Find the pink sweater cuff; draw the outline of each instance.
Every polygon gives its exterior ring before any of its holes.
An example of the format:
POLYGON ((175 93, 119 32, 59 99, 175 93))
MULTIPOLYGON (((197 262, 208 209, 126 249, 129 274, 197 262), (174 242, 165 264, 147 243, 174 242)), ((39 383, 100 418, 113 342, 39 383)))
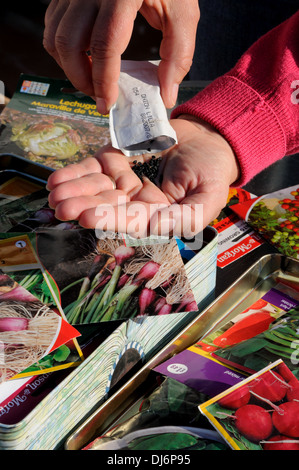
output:
POLYGON ((251 178, 271 164, 283 157, 286 153, 286 136, 275 111, 255 90, 234 76, 225 75, 212 82, 209 86, 186 103, 179 106, 173 111, 171 117, 175 118, 182 114, 190 114, 200 118, 209 123, 221 133, 230 144, 238 160, 240 169, 240 178, 232 186, 244 186, 251 178))

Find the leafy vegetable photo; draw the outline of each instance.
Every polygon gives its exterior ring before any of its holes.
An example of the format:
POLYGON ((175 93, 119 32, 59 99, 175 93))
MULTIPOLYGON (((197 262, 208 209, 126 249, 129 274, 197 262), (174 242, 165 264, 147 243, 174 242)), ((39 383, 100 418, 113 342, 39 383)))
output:
POLYGON ((231 209, 244 219, 247 223, 264 237, 268 241, 276 247, 284 255, 299 259, 299 187, 296 185, 264 196, 259 198, 255 198, 250 202, 241 203, 231 206, 231 209))

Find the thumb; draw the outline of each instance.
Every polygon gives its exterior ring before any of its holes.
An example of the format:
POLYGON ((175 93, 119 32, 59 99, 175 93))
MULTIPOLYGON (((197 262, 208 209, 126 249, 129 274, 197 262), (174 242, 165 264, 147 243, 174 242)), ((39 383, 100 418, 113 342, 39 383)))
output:
POLYGON ((150 231, 152 235, 176 236, 188 239, 192 239, 202 232, 204 228, 212 222, 219 214, 221 210, 226 204, 227 194, 225 190, 221 196, 217 191, 203 192, 198 191, 185 198, 179 203, 174 203, 166 207, 163 207, 154 213, 150 220, 150 231))

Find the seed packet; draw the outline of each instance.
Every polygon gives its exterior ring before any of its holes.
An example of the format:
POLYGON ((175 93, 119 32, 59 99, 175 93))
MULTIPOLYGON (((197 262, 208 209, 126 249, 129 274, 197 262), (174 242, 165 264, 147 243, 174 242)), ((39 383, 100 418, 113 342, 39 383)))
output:
POLYGON ((119 82, 119 96, 117 101, 110 111, 109 115, 111 140, 113 147, 119 149, 127 156, 160 152, 174 145, 177 141, 176 134, 169 122, 166 109, 161 97, 157 72, 158 66, 158 62, 154 61, 122 61, 119 82))
POLYGON ((284 255, 299 259, 299 185, 286 188, 231 206, 231 208, 237 215, 243 219, 269 242, 275 246, 284 255))
MULTIPOLYGON (((76 295, 73 301, 65 303, 64 299, 68 292, 68 287, 72 288, 73 282, 63 287, 62 304, 66 317, 71 324, 81 324, 96 323, 117 320, 124 320, 147 316, 158 316, 184 312, 199 311, 195 299, 176 240, 172 239, 164 243, 133 246, 128 246, 119 238, 112 239, 108 238, 95 240, 94 252, 89 255, 90 262, 89 269, 84 278, 79 279, 76 288, 76 295)), ((60 284, 57 276, 55 274, 56 283, 60 284)))
POLYGON ((0 181, 0 207, 10 201, 18 199, 42 189, 41 185, 24 178, 20 176, 11 176, 3 182, 0 181))
POLYGON ((299 393, 299 382, 281 359, 279 360, 222 393, 199 405, 200 410, 230 446, 233 450, 299 450, 299 405, 298 401, 299 393))
POLYGON ((192 346, 157 366, 154 370, 159 373, 165 375, 186 385, 210 397, 219 393, 244 379, 245 375, 223 364, 195 346, 192 346))
POLYGON ((250 374, 254 373, 282 357, 284 361, 297 378, 299 378, 299 372, 298 368, 299 358, 299 306, 289 310, 287 316, 281 318, 274 322, 269 329, 258 335, 241 343, 225 348, 218 350, 211 355, 224 363, 250 374))
POLYGON ((246 308, 225 321, 225 318, 219 327, 214 327, 212 331, 207 332, 206 336, 197 343, 203 350, 215 353, 220 349, 228 348, 255 337, 260 334, 269 329, 276 320, 283 317, 291 309, 298 307, 299 303, 299 296, 297 291, 281 283, 277 283, 274 287, 270 289, 260 298, 246 308))
POLYGON ((29 236, 24 234, 8 238, 0 241, 0 258, 1 262, 0 279, 0 383, 10 379, 38 374, 44 372, 73 366, 82 362, 82 353, 75 339, 81 334, 76 329, 68 323, 61 308, 54 282, 40 264, 29 236))
POLYGON ((4 154, 12 154, 53 169, 58 169, 72 163, 76 163, 87 157, 93 156, 97 150, 110 142, 108 115, 102 115, 97 111, 95 101, 90 97, 76 90, 68 80, 63 80, 26 74, 21 74, 15 91, 11 99, 1 114, 0 121, 0 152, 4 154))
POLYGON ((177 451, 204 450, 230 450, 222 438, 207 422, 198 409, 198 403, 206 400, 205 395, 189 387, 170 378, 162 379, 159 374, 156 378, 157 385, 151 393, 141 398, 137 411, 124 418, 103 435, 97 437, 83 448, 83 450, 165 450, 177 451))

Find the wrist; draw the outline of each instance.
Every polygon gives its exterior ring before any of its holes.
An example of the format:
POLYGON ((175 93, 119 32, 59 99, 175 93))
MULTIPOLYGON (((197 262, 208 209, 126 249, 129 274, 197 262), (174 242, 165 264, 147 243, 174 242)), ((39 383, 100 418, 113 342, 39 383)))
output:
POLYGON ((198 117, 190 114, 180 114, 177 118, 189 121, 201 132, 206 134, 209 138, 214 139, 215 145, 221 146, 224 152, 223 153, 227 161, 229 177, 229 183, 230 185, 234 183, 239 179, 240 175, 240 170, 238 161, 236 156, 230 144, 220 132, 214 127, 209 123, 198 117))

